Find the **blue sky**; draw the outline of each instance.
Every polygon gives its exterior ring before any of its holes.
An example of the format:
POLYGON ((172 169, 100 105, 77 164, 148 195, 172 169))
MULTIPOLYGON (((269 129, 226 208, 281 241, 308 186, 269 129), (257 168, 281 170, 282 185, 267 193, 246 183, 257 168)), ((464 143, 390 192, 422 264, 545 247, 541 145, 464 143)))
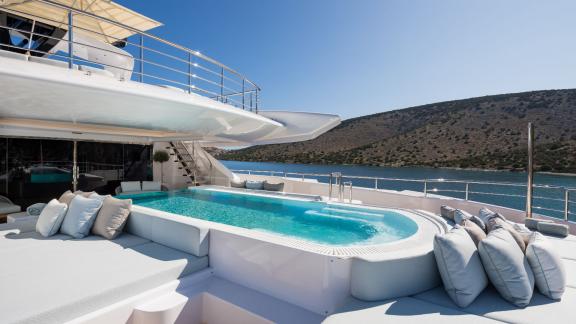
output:
POLYGON ((164 23, 154 34, 204 53, 243 73, 262 87, 262 108, 333 113, 346 118, 440 101, 503 93, 545 89, 576 88, 576 18, 576 1, 570 0, 359 0, 355 1, 333 0, 298 0, 282 1, 260 0, 193 0, 134 1, 118 0, 124 5, 164 23))

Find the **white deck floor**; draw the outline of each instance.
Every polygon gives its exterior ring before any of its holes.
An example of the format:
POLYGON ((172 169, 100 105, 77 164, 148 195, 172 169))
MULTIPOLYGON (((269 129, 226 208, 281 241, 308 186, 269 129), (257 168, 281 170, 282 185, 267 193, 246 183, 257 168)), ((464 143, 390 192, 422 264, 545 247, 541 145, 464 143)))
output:
POLYGON ((525 308, 518 308, 503 300, 492 287, 487 288, 470 307, 459 308, 452 302, 441 286, 423 293, 408 297, 380 302, 367 303, 352 299, 337 313, 327 318, 324 322, 329 324, 352 323, 438 323, 446 324, 453 323, 544 323, 576 323, 574 312, 576 305, 576 236, 570 236, 564 239, 549 237, 553 241, 564 262, 567 273, 567 284, 566 291, 561 301, 557 302, 549 299, 540 294, 536 290, 529 306, 525 308))

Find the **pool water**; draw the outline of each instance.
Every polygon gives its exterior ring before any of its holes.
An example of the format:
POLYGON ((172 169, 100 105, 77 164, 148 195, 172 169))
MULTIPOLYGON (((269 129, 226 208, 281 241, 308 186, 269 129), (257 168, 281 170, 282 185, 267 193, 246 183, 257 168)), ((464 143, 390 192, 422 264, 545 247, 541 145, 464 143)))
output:
POLYGON ((301 239, 317 243, 340 246, 347 245, 365 245, 385 243, 407 238, 417 232, 418 226, 412 219, 394 210, 363 208, 337 204, 328 204, 324 202, 294 200, 281 198, 201 189, 190 189, 181 191, 127 196, 122 198, 132 198, 134 204, 141 206, 209 221, 301 239))

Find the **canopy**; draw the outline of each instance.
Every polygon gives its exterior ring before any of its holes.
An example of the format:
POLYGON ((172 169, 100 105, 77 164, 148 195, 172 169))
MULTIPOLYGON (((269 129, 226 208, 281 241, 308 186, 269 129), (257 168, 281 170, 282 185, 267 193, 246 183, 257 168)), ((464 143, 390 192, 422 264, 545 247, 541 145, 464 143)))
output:
MULTIPOLYGON (((116 3, 108 0, 52 0, 52 2, 93 14, 114 21, 141 31, 146 31, 159 26, 162 24, 116 3)), ((0 0, 0 10, 8 12, 44 23, 53 26, 68 30, 68 12, 64 9, 50 4, 46 2, 31 0, 0 0)), ((136 33, 107 22, 80 14, 74 14, 73 25, 80 28, 76 29, 75 32, 86 34, 93 38, 99 39, 108 43, 113 43, 119 40, 126 38, 136 33)))

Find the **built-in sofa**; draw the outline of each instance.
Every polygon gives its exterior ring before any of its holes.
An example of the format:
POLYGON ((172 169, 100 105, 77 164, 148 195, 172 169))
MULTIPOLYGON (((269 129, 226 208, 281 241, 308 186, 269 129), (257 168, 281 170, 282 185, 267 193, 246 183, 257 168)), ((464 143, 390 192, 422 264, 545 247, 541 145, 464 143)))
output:
POLYGON ((62 234, 46 238, 35 232, 35 219, 0 225, 0 323, 63 323, 196 272, 208 267, 209 230, 191 224, 186 219, 133 211, 122 234, 116 240, 108 240, 98 236, 89 236, 78 240, 62 234))

